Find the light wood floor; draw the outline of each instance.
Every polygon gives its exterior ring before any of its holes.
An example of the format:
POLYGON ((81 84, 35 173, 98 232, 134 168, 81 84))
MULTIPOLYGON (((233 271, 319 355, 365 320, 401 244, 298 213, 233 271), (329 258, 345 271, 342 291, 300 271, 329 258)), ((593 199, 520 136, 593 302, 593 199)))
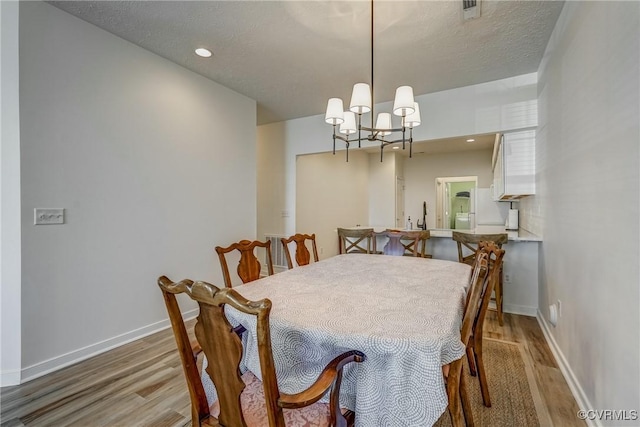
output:
MULTIPOLYGON (((189 399, 179 359, 171 331, 166 330, 19 386, 2 388, 0 395, 0 421, 2 426, 177 426, 189 425, 190 414, 189 399)), ((535 373, 537 384, 552 420, 555 426, 586 426, 576 416, 578 407, 554 359, 535 318, 515 315, 505 315, 504 327, 499 326, 493 312, 488 312, 484 335, 493 338, 522 343, 526 349, 535 373)))

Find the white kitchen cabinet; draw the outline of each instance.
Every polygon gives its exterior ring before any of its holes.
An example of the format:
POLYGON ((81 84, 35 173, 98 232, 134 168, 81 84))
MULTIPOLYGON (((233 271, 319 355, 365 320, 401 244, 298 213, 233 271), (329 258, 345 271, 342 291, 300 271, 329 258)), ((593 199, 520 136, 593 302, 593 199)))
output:
POLYGON ((518 199, 525 196, 535 194, 535 129, 515 132, 504 133, 497 143, 497 153, 493 167, 494 179, 493 183, 494 199, 505 201, 518 199))

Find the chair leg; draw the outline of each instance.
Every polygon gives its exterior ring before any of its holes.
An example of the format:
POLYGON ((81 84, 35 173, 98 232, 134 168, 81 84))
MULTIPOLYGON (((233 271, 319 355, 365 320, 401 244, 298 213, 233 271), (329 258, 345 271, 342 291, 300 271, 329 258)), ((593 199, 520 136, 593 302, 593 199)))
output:
POLYGON ((495 296, 496 308, 499 326, 503 326, 503 271, 501 266, 499 278, 497 285, 495 289, 495 296))
POLYGON ((474 427, 474 423, 473 418, 471 407, 466 391, 466 383, 465 376, 461 374, 460 383, 460 396, 461 400, 465 424, 468 427, 474 427))
POLYGON ((481 392, 484 406, 491 407, 491 403, 487 378, 485 369, 483 361, 482 350, 482 340, 476 342, 475 349, 475 355, 481 392))
POLYGON ((459 398, 455 400, 449 400, 448 408, 452 426, 455 427, 465 427, 465 417, 462 410, 459 398))
POLYGON ((452 427, 465 427, 465 419, 461 405, 461 394, 460 396, 461 387, 462 365, 463 360, 459 359, 451 363, 447 379, 448 410, 451 420, 452 427))
POLYGON ((472 376, 476 376, 477 371, 476 367, 474 350, 472 345, 468 345, 466 349, 466 353, 469 366, 470 375, 472 376))

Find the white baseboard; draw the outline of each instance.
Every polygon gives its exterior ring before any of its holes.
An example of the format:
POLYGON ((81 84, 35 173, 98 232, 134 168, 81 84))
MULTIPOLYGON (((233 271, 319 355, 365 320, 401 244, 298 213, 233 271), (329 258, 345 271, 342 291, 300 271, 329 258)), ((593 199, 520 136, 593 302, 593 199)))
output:
MULTIPOLYGON (((70 352, 35 364, 22 369, 21 375, 18 373, 21 378, 17 384, 24 383, 100 354, 133 341, 137 340, 170 327, 169 319, 160 321, 117 336, 70 352)), ((183 313, 183 319, 188 320, 195 318, 198 314, 199 310, 197 308, 183 313)))
MULTIPOLYGON (((550 326, 540 311, 538 310, 536 316, 548 344, 570 389, 573 396, 576 400, 578 407, 582 410, 592 410, 594 409, 564 355, 560 349, 551 332, 550 326)), ((598 419, 590 420, 584 420, 589 427, 602 427, 602 423, 598 419)))
POLYGON ((533 307, 511 304, 503 304, 503 312, 508 313, 536 317, 537 313, 537 307, 533 307))
POLYGON ((12 386, 20 384, 20 374, 21 376, 20 370, 12 370, 10 371, 6 371, 0 372, 0 387, 12 386))

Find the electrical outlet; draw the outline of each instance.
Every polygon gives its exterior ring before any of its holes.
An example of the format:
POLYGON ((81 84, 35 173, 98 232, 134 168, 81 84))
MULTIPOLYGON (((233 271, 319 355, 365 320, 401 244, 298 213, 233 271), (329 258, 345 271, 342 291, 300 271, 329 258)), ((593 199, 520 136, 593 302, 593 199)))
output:
POLYGON ((504 273, 504 282, 506 283, 510 283, 511 281, 511 277, 509 273, 504 273))
POLYGON ((64 224, 64 208, 34 208, 34 225, 43 225, 60 224, 64 224))
POLYGON ((323 247, 320 247, 320 254, 323 254, 324 250, 323 247))
POLYGON ((557 302, 557 307, 558 317, 562 317, 562 309, 561 300, 558 299, 557 302))

